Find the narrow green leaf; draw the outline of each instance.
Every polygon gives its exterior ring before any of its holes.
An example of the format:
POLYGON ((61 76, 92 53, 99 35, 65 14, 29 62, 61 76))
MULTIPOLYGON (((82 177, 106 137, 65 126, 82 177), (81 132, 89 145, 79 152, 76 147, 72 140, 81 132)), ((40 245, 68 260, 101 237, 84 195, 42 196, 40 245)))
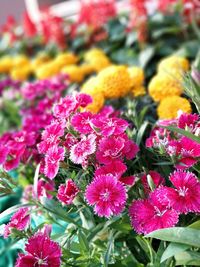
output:
POLYGON ((176 266, 181 266, 179 265, 183 266, 187 265, 192 266, 200 266, 200 254, 199 252, 191 251, 184 251, 186 252, 182 252, 176 255, 175 258, 176 262, 176 266))
POLYGON ((83 251, 83 253, 88 253, 89 251, 89 244, 86 236, 84 232, 80 230, 79 230, 78 234, 78 238, 81 251, 83 251))
POLYGON ((200 143, 200 138, 198 136, 194 135, 191 133, 185 130, 171 126, 165 126, 167 127, 162 127, 167 129, 169 130, 183 135, 184 136, 185 136, 197 142, 198 143, 200 143))
POLYGON ((177 243, 170 243, 169 245, 164 252, 161 258, 161 263, 168 259, 168 258, 173 257, 177 254, 186 250, 191 247, 190 246, 190 245, 181 244, 177 243))
POLYGON ((146 237, 150 237, 166 241, 172 242, 179 243, 196 247, 200 247, 200 230, 192 229, 193 228, 179 227, 172 227, 174 228, 169 228, 158 230, 155 231, 147 235, 146 236, 146 237))
POLYGON ((107 248, 104 258, 104 266, 107 267, 110 261, 111 254, 113 250, 114 246, 114 238, 112 233, 111 231, 110 236, 108 242, 107 248))

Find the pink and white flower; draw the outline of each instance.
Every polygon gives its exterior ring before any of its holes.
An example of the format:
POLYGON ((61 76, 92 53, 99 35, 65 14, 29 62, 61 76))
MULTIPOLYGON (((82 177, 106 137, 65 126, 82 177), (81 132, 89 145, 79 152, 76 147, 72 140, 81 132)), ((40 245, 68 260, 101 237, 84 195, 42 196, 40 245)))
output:
POLYGON ((65 152, 63 148, 56 145, 55 145, 51 147, 50 147, 46 154, 45 155, 45 163, 44 172, 47 177, 51 179, 54 179, 58 172, 59 166, 59 162, 64 160, 64 156, 65 152))
POLYGON ((11 218, 9 223, 5 226, 4 231, 4 238, 7 238, 11 233, 12 229, 16 229, 21 231, 25 229, 26 229, 30 222, 30 215, 28 214, 29 210, 28 208, 20 208, 11 218))
POLYGON ((73 201, 77 194, 78 194, 79 190, 75 183, 70 179, 65 181, 67 182, 66 183, 59 186, 57 197, 59 201, 67 205, 73 204, 72 203, 73 201))
POLYGON ((81 140, 76 144, 71 147, 70 154, 70 160, 75 163, 78 164, 83 164, 88 157, 89 156, 95 152, 96 148, 96 135, 92 134, 91 134, 87 136, 83 136, 81 140))
POLYGON ((179 213, 183 213, 186 214, 189 212, 200 212, 200 183, 196 176, 192 173, 179 170, 180 171, 176 171, 170 175, 170 181, 171 181, 174 188, 168 187, 160 187, 157 192, 158 192, 157 195, 160 202, 171 207, 179 213))
POLYGON ((131 221, 132 226, 137 233, 142 234, 147 234, 151 232, 159 229, 172 227, 176 225, 178 221, 179 216, 177 212, 163 203, 158 201, 157 190, 155 190, 155 191, 151 193, 148 199, 144 199, 134 200, 131 205, 129 209, 129 214, 131 221))
POLYGON ((61 263, 61 249, 57 243, 53 241, 45 234, 41 233, 38 233, 28 239, 28 242, 25 247, 26 254, 18 254, 18 258, 15 267, 33 267, 37 266, 43 267, 41 266, 50 267, 60 267, 61 263))
POLYGON ((102 175, 97 177, 96 177, 91 184, 87 187, 86 191, 85 196, 86 199, 89 204, 95 206, 94 209, 95 212, 98 216, 103 217, 103 216, 108 218, 113 215, 118 215, 122 212, 125 207, 127 197, 125 188, 121 182, 119 182, 117 178, 111 175, 102 175))

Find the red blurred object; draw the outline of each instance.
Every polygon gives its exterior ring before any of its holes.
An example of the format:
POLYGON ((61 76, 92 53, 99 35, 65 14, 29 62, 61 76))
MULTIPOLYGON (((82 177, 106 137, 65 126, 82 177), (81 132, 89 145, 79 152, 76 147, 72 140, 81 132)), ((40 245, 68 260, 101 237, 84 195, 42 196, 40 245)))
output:
POLYGON ((111 18, 115 16, 117 14, 115 2, 114 0, 94 0, 88 1, 82 0, 81 3, 81 7, 78 20, 79 23, 84 23, 91 26, 95 28, 99 28, 111 18))
POLYGON ((184 17, 188 20, 187 21, 191 22, 192 18, 192 17, 197 20, 198 23, 200 23, 200 0, 183 0, 183 13, 184 17))
POLYGON ((10 39, 10 44, 13 44, 18 38, 18 37, 15 32, 15 28, 17 25, 14 17, 12 16, 8 16, 7 19, 6 23, 2 26, 1 31, 3 33, 7 33, 9 35, 10 39))
POLYGON ((32 37, 37 33, 37 29, 36 26, 31 19, 27 12, 26 11, 23 15, 23 24, 24 34, 28 37, 32 37))
POLYGON ((41 10, 42 18, 40 22, 40 30, 42 35, 43 35, 45 43, 52 42, 56 43, 60 48, 65 48, 66 44, 65 40, 64 25, 64 19, 60 17, 54 15, 50 12, 48 8, 42 11, 41 10))
POLYGON ((158 3, 159 1, 158 6, 158 10, 162 12, 163 13, 165 13, 169 11, 169 10, 172 6, 172 5, 177 3, 177 0, 159 0, 158 3))
POLYGON ((128 31, 134 28, 136 29, 138 36, 138 41, 141 43, 145 43, 145 42, 147 39, 147 14, 146 0, 130 0, 130 7, 131 9, 130 14, 130 18, 128 27, 128 31))

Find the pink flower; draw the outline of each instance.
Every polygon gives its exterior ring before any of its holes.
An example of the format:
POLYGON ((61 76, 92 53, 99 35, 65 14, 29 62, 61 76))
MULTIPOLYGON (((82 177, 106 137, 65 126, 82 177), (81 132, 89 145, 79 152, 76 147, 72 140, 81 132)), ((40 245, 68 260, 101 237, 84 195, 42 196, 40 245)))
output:
POLYGON ((64 160, 64 156, 65 152, 63 148, 56 145, 55 145, 48 149, 46 156, 45 154, 45 164, 44 173, 48 178, 53 179, 57 175, 59 167, 59 162, 64 160))
POLYGON ((12 228, 22 231, 23 230, 29 225, 30 221, 30 215, 28 214, 29 210, 28 208, 20 208, 11 218, 9 223, 5 226, 4 231, 4 238, 8 237, 11 233, 12 228))
POLYGON ((162 187, 158 189, 158 198, 160 202, 170 206, 175 210, 180 213, 184 213, 186 214, 189 212, 200 212, 200 183, 196 176, 192 173, 179 170, 180 171, 176 171, 170 175, 170 180, 175 188, 166 187, 162 187))
POLYGON ((92 121, 93 125, 100 130, 101 134, 104 136, 118 135, 122 134, 126 130, 128 126, 128 122, 122 119, 114 117, 110 117, 112 118, 107 117, 107 118, 103 116, 97 115, 92 121))
POLYGON ((76 101, 78 102, 79 106, 84 108, 90 104, 93 102, 91 101, 93 101, 91 96, 87 94, 81 93, 80 93, 76 95, 76 101))
POLYGON ((59 187, 57 197, 59 201, 67 205, 73 204, 72 203, 73 201, 77 194, 78 194, 79 190, 75 183, 70 179, 66 181, 66 184, 61 184, 59 187))
POLYGON ((147 179, 147 175, 150 175, 152 180, 153 180, 153 182, 155 186, 155 187, 159 187, 162 184, 164 184, 164 179, 158 172, 154 171, 152 171, 150 170, 149 172, 144 174, 143 176, 142 174, 141 181, 143 185, 144 189, 144 190, 146 194, 149 194, 151 190, 148 183, 147 179))
POLYGON ((69 118, 70 115, 74 112, 75 112, 78 107, 78 103, 77 102, 73 96, 66 96, 65 98, 61 98, 60 102, 53 107, 53 113, 56 118, 61 118, 65 119, 69 118))
POLYGON ((98 215, 98 216, 102 217, 104 216, 108 218, 113 215, 117 215, 121 213, 123 210, 125 206, 127 197, 126 194, 126 190, 122 183, 117 180, 116 178, 111 175, 102 175, 97 177, 96 177, 91 184, 87 187, 85 195, 87 201, 90 205, 94 205, 95 206, 94 210, 98 215))
POLYGON ((60 121, 53 121, 51 124, 46 127, 42 134, 42 139, 43 141, 38 144, 38 149, 39 153, 46 153, 51 146, 58 145, 59 143, 59 137, 63 136, 64 134, 65 123, 60 121))
POLYGON ((82 134, 88 134, 93 132, 93 130, 91 126, 91 120, 93 116, 91 112, 81 112, 83 113, 78 113, 73 116, 71 120, 71 124, 74 128, 77 131, 82 134))
POLYGON ((139 149, 138 145, 131 140, 128 140, 128 138, 125 134, 123 137, 123 138, 125 137, 124 147, 122 151, 125 157, 129 160, 133 159, 136 155, 138 153, 139 149))
POLYGON ((120 176, 119 181, 126 185, 131 186, 133 186, 135 183, 136 177, 132 175, 130 176, 121 177, 120 176))
POLYGON ((50 267, 60 267, 61 263, 61 250, 58 244, 50 239, 46 234, 40 233, 38 233, 28 239, 28 243, 26 245, 25 249, 27 253, 28 254, 19 254, 18 257, 15 267, 34 267, 38 266, 43 267, 41 266, 50 267))
POLYGON ((70 160, 75 163, 77 164, 81 164, 84 163, 85 160, 87 160, 88 156, 94 153, 96 149, 96 144, 95 139, 96 141, 96 135, 92 134, 91 134, 87 136, 83 136, 81 140, 76 144, 71 147, 70 154, 70 160))
POLYGON ((127 169, 126 165, 121 161, 119 160, 114 160, 112 161, 108 164, 109 165, 99 167, 95 172, 95 177, 101 175, 111 174, 112 175, 119 179, 126 171, 127 169))
POLYGON ((79 139, 75 138, 75 136, 70 133, 67 133, 65 137, 65 140, 64 145, 68 151, 69 150, 70 150, 72 146, 76 144, 77 142, 78 144, 78 140, 79 139))
POLYGON ((55 188, 55 185, 53 181, 49 180, 50 181, 45 181, 44 179, 40 179, 38 182, 37 186, 37 190, 38 198, 45 197, 49 198, 50 199, 54 197, 48 192, 53 192, 55 188))
POLYGON ((157 194, 156 189, 152 194, 151 192, 149 199, 136 200, 132 202, 132 203, 129 209, 129 214, 131 221, 132 226, 137 233, 142 234, 147 234, 151 232, 159 229, 171 227, 175 226, 178 221, 178 213, 174 210, 165 205, 158 201, 157 196, 157 194))
POLYGON ((186 128, 186 126, 191 129, 194 129, 195 125, 199 119, 199 115, 197 114, 189 114, 183 113, 179 116, 178 121, 178 127, 184 129, 186 128))
POLYGON ((99 162, 100 163, 104 164, 108 164, 113 160, 120 158, 122 155, 122 150, 124 147, 124 139, 118 136, 117 137, 113 136, 111 137, 105 137, 100 140, 98 148, 96 155, 96 157, 99 162))
POLYGON ((179 141, 180 147, 180 154, 182 158, 181 157, 180 163, 183 163, 183 165, 178 165, 177 168, 185 168, 193 166, 197 161, 200 156, 200 144, 196 142, 191 139, 186 137, 182 137, 179 141))

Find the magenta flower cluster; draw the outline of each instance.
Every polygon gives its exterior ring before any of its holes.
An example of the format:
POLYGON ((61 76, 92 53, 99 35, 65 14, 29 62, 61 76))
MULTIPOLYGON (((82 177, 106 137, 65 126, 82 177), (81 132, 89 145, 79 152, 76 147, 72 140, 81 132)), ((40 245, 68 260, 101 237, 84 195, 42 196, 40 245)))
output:
POLYGON ((55 101, 59 101, 57 100, 60 99, 62 92, 67 86, 66 76, 60 75, 47 80, 42 80, 30 83, 23 85, 20 89, 21 94, 24 99, 23 107, 20 111, 22 118, 22 125, 20 130, 11 132, 7 132, 0 137, 0 165, 3 165, 3 168, 7 171, 17 168, 20 162, 27 163, 29 162, 30 158, 34 159, 37 163, 39 160, 39 156, 37 151, 36 144, 40 141, 41 137, 41 131, 44 127, 50 123, 53 117, 51 113, 52 107, 55 101))
POLYGON ((199 136, 200 126, 200 120, 198 114, 181 114, 177 119, 164 121, 159 121, 157 126, 153 129, 150 136, 146 141, 146 147, 154 149, 159 152, 164 153, 171 158, 177 169, 186 169, 193 166, 197 162, 200 157, 200 144, 193 140, 187 137, 180 134, 173 133, 162 126, 173 126, 181 129, 186 130, 195 135, 199 136))

